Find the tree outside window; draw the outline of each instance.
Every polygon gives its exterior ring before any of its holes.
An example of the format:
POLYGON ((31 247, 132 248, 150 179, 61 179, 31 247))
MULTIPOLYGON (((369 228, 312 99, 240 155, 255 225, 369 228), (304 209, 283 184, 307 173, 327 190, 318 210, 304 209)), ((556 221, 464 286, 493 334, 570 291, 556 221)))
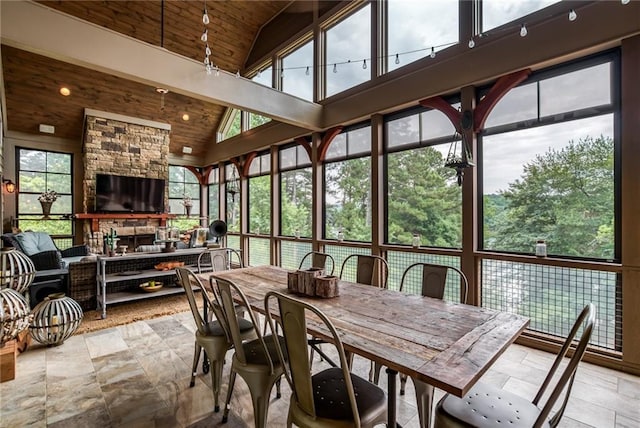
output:
POLYGON ((23 230, 30 230, 46 232, 55 237, 62 238, 56 240, 63 248, 73 246, 73 220, 62 217, 73 214, 72 181, 72 154, 17 148, 18 168, 18 187, 19 191, 17 211, 18 215, 18 227, 23 230), (58 196, 51 208, 51 218, 56 221, 42 221, 42 208, 38 198, 46 191, 56 191, 58 196))

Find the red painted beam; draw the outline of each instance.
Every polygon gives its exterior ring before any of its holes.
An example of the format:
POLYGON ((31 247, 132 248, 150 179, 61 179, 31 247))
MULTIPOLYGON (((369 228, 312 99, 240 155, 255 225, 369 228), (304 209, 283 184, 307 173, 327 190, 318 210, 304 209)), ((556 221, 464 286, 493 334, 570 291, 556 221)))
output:
POLYGON ((330 144, 336 136, 342 132, 343 128, 342 126, 338 126, 327 130, 323 136, 322 140, 319 147, 318 161, 323 162, 330 144))

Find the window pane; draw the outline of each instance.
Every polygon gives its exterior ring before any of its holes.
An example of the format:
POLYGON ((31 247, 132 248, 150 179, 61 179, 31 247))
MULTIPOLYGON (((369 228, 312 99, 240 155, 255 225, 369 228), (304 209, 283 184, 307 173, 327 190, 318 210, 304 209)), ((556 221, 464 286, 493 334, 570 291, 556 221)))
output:
POLYGON ((482 0, 482 30, 483 32, 510 22, 553 4, 560 0, 482 0))
POLYGON ((388 0, 388 45, 387 70, 391 71, 431 54, 431 47, 435 53, 458 42, 458 0, 388 0))
POLYGON ((602 105, 608 105, 612 103, 611 84, 611 62, 603 64, 540 81, 540 117, 602 105))
POLYGON ((371 75, 370 64, 367 68, 363 68, 363 59, 370 59, 371 55, 370 46, 371 33, 370 6, 367 5, 326 31, 326 97, 330 96, 369 80, 371 75))
POLYGON ((242 129, 241 128, 241 111, 239 110, 233 109, 228 119, 229 124, 223 135, 222 139, 224 140, 240 134, 242 129))
POLYGON ((371 234, 370 157, 364 157, 325 165, 325 238, 335 238, 339 229, 343 230, 345 240, 371 242, 371 234))
POLYGON ((209 219, 209 223, 214 220, 219 219, 220 214, 219 211, 219 186, 217 183, 209 185, 209 205, 208 209, 209 219))
POLYGON ((280 173, 281 181, 281 234, 284 236, 292 236, 311 237, 312 201, 313 197, 312 192, 312 175, 311 168, 292 170, 280 173))
POLYGON ((414 114, 409 116, 386 122, 387 140, 387 146, 390 148, 396 147, 420 141, 419 114, 414 114))
POLYGON ((20 159, 20 170, 38 171, 45 172, 46 170, 46 152, 30 150, 20 149, 19 153, 20 159))
POLYGON ((484 249, 533 253, 536 239, 545 239, 548 254, 606 259, 614 259, 614 174, 613 113, 600 116, 484 137, 482 167, 484 201, 484 249))
MULTIPOLYGON (((455 128, 449 119, 442 113, 436 110, 428 110, 428 111, 421 113, 421 121, 422 125, 421 132, 421 140, 426 141, 430 139, 454 136, 455 128)), ((455 108, 460 105, 458 103, 451 105, 455 108)))
POLYGON ((253 113, 249 113, 249 129, 252 129, 262 125, 271 121, 272 119, 268 117, 253 113))
POLYGON ((351 131, 347 133, 348 143, 348 153, 350 156, 353 155, 371 152, 371 131, 369 126, 362 128, 351 131))
MULTIPOLYGON (((186 205, 191 204, 190 216, 200 216, 200 185, 195 175, 190 171, 184 167, 180 166, 173 166, 169 165, 169 208, 170 212, 179 215, 188 215, 186 205)), ((179 221, 173 225, 185 229, 192 226, 191 222, 185 222, 179 221)))
MULTIPOLYGON (((229 232, 240 232, 240 203, 241 195, 237 194, 234 196, 227 192, 226 201, 227 210, 226 214, 227 218, 226 220, 229 232)), ((233 248, 239 248, 238 246, 233 248)))
POLYGON ((444 167, 445 159, 449 147, 448 143, 434 146, 387 154, 388 198, 388 243, 411 245, 413 234, 418 234, 422 245, 427 246, 457 248, 461 247, 462 228, 461 223, 462 208, 461 201, 461 189, 457 184, 455 170, 444 167))
POLYGON ((286 56, 282 57, 282 91, 299 97, 306 100, 313 101, 313 67, 314 62, 313 53, 313 41, 311 40, 286 56))
POLYGON ((251 79, 252 81, 263 85, 268 87, 272 87, 272 68, 270 64, 269 66, 263 69, 251 79))
POLYGON ((331 142, 325 156, 325 160, 335 159, 340 158, 346 157, 347 153, 347 140, 346 133, 343 133, 336 136, 331 142))
POLYGON ((271 218, 271 191, 270 187, 271 179, 270 175, 262 175, 264 176, 253 177, 249 179, 249 232, 257 234, 270 234, 271 218))
POLYGON ((297 147, 293 146, 295 147, 290 147, 285 149, 281 149, 279 152, 280 157, 279 162, 279 169, 285 169, 290 168, 296 166, 296 161, 297 147))
POLYGON ((485 123, 485 128, 512 123, 530 120, 536 120, 538 117, 538 102, 537 83, 535 82, 513 88, 497 103, 490 113, 485 123))

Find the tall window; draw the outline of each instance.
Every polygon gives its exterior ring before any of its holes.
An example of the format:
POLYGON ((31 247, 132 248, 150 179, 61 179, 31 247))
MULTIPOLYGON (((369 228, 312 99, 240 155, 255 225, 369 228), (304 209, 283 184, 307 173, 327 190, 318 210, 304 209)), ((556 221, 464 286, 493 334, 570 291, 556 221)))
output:
POLYGON ((548 254, 553 255, 611 260, 617 259, 615 232, 615 131, 617 95, 615 91, 616 60, 610 56, 602 56, 580 64, 540 73, 506 95, 490 115, 482 140, 483 242, 484 249, 522 253, 533 253, 536 240, 545 240, 548 254))
POLYGON ((363 127, 349 129, 335 137, 327 151, 324 168, 324 200, 325 239, 335 239, 339 236, 337 232, 342 232, 341 236, 346 240, 370 242, 371 238, 371 139, 371 130, 368 124, 363 127))
MULTIPOLYGON (((263 85, 268 87, 272 87, 272 69, 271 65, 260 69, 256 75, 251 79, 254 82, 259 83, 263 85)), ((263 124, 270 122, 271 118, 257 114, 249 112, 249 121, 247 129, 252 129, 263 124)))
MULTIPOLYGON (((240 211, 241 199, 239 173, 234 164, 230 163, 225 166, 226 206, 226 220, 228 227, 228 231, 238 233, 240 232, 240 211)), ((239 248, 238 244, 235 248, 239 248)))
POLYGON ((444 166, 445 160, 456 130, 446 116, 438 111, 419 109, 391 116, 385 122, 386 137, 387 201, 387 242, 395 244, 412 244, 413 235, 418 234, 421 245, 438 247, 461 248, 461 191, 457 183, 455 170, 444 166))
POLYGON ((311 40, 281 58, 281 89, 282 91, 309 101, 313 101, 313 89, 314 75, 313 70, 314 66, 313 45, 313 40, 311 40))
POLYGON ((169 165, 169 202, 170 212, 181 216, 173 221, 173 226, 179 227, 182 231, 188 229, 198 223, 198 218, 200 214, 200 185, 195 175, 185 167, 179 166, 173 166, 169 165), (189 199, 192 205, 190 212, 190 217, 187 217, 187 206, 189 199))
POLYGON ((458 23, 459 13, 458 8, 459 0, 389 0, 384 3, 387 8, 387 53, 385 57, 387 71, 391 71, 424 57, 433 54, 458 42, 458 23))
POLYGON ((371 56, 371 17, 371 6, 367 5, 325 31, 326 49, 326 59, 325 72, 327 97, 364 82, 370 80, 371 76, 370 60, 371 56))
POLYGON ((271 198, 270 153, 265 153, 254 158, 250 165, 249 170, 249 233, 270 235, 271 227, 271 198))
POLYGON ((226 115, 221 128, 219 132, 219 141, 222 141, 232 137, 238 135, 242 132, 242 111, 235 109, 229 109, 228 115, 226 115))
POLYGON ((220 218, 219 189, 220 189, 219 182, 219 171, 217 167, 214 167, 211 171, 209 175, 208 182, 208 217, 209 223, 215 220, 220 218))
POLYGON ((522 17, 560 1, 561 0, 482 0, 482 31, 487 31, 522 17))
POLYGON ((33 230, 46 232, 54 237, 61 248, 73 246, 73 220, 61 216, 73 214, 72 191, 72 154, 17 148, 18 171, 18 204, 17 208, 18 226, 23 230, 33 230), (38 198, 48 190, 56 191, 58 198, 51 206, 51 218, 56 221, 42 221, 42 208, 38 198))
POLYGON ((312 234, 312 175, 311 162, 307 152, 300 144, 280 149, 279 154, 279 160, 281 191, 280 221, 281 235, 286 236, 305 237, 310 238, 312 234))

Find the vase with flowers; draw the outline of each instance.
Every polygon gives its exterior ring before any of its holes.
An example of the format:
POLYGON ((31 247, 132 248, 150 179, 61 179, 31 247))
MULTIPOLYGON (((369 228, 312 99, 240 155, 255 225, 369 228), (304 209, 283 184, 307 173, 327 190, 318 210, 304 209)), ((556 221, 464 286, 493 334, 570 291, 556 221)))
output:
POLYGON ((193 204, 192 198, 187 194, 184 194, 183 201, 182 199, 182 204, 185 208, 186 216, 189 217, 190 215, 193 204))
POLYGON ((42 193, 38 198, 42 208, 43 215, 43 219, 48 219, 51 212, 51 207, 53 203, 58 199, 58 195, 56 191, 49 189, 42 193))

